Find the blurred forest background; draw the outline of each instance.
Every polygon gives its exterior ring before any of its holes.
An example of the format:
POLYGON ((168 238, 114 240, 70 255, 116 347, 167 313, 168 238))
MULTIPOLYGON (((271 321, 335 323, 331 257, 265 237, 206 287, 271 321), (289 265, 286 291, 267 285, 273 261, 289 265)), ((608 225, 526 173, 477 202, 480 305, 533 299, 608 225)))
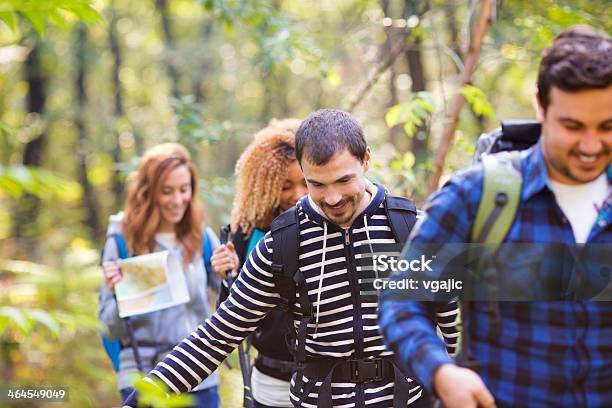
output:
MULTIPOLYGON (((233 171, 236 159, 255 133, 273 118, 303 117, 317 108, 331 107, 349 110, 362 122, 374 154, 372 178, 385 184, 396 194, 410 195, 420 204, 444 176, 470 162, 476 136, 495 127, 502 118, 534 118, 532 101, 540 52, 561 29, 582 22, 610 33, 612 1, 483 0, 0 0, 0 384, 69 387, 71 407, 119 405, 114 374, 101 346, 96 312, 101 273, 97 266, 109 215, 122 208, 125 179, 146 148, 163 141, 178 141, 189 147, 199 168, 208 223, 215 228, 228 221, 233 193, 233 171), (454 129, 453 112, 460 112, 454 129)), ((233 371, 223 367, 222 406, 239 406, 241 378, 235 361, 233 371)))

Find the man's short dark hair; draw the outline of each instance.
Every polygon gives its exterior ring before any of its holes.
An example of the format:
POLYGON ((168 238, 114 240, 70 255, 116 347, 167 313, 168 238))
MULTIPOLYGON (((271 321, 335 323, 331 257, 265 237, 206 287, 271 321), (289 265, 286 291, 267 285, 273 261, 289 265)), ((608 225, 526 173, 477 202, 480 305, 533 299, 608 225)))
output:
POLYGON ((367 147, 363 131, 359 123, 347 112, 330 109, 323 109, 311 113, 301 124, 296 134, 296 157, 301 164, 304 157, 308 162, 318 166, 328 163, 335 154, 347 149, 355 157, 363 163, 367 147))
POLYGON ((604 33, 600 33, 588 26, 578 25, 567 29, 556 36, 551 46, 545 49, 540 65, 537 83, 539 101, 545 111, 550 103, 550 91, 553 86, 567 92, 576 92, 584 90, 606 88, 612 84, 612 38, 604 33))

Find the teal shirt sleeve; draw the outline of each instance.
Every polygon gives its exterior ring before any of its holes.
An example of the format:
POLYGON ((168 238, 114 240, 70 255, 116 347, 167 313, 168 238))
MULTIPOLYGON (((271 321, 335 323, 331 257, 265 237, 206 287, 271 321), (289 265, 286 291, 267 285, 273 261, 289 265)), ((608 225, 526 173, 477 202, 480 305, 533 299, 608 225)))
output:
POLYGON ((247 251, 247 257, 248 257, 252 250, 256 247, 259 240, 265 236, 265 232, 259 229, 255 228, 252 232, 247 251))

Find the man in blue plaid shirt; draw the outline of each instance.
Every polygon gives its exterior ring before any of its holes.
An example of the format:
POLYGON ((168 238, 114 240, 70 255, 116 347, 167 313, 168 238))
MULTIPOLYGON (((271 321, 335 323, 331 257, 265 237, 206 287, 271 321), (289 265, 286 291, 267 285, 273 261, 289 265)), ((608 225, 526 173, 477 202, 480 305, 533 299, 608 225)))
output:
MULTIPOLYGON (((498 302, 500 328, 492 330, 487 302, 471 302, 469 310, 463 310, 469 344, 465 352, 477 361, 476 371, 457 365, 447 354, 430 321, 434 302, 413 301, 399 291, 386 291, 381 302, 380 325, 387 342, 394 351, 403 368, 412 372, 449 407, 514 407, 519 406, 542 407, 612 407, 612 301, 498 302)), ((612 39, 583 25, 563 31, 544 52, 539 71, 537 87, 538 117, 543 129, 538 145, 521 153, 522 186, 519 206, 513 223, 505 239, 505 243, 584 243, 606 245, 612 244, 611 150, 612 146, 612 39)), ((478 165, 458 173, 438 192, 431 197, 424 217, 413 232, 411 242, 418 246, 430 243, 469 243, 474 219, 482 196, 483 168, 478 165)), ((612 257, 612 246, 605 257, 612 257)))

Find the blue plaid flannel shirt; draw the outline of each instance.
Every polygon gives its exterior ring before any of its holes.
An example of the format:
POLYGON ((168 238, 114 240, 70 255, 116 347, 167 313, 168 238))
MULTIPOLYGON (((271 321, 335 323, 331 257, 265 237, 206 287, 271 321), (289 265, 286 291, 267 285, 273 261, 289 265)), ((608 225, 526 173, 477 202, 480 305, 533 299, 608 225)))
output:
MULTIPOLYGON (((469 313, 465 314, 470 341, 467 352, 477 360, 480 366, 478 372, 488 388, 494 395, 499 406, 533 406, 612 407, 612 302, 499 302, 501 326, 494 331, 490 322, 487 302, 471 302, 469 313)), ((446 353, 442 342, 437 335, 431 320, 434 302, 418 302, 402 298, 397 291, 383 293, 380 309, 380 325, 387 342, 404 370, 410 370, 431 390, 433 376, 439 365, 454 362, 446 353)), ((521 153, 523 183, 520 206, 505 242, 575 243, 571 225, 563 214, 547 184, 548 176, 540 144, 521 153)), ((483 172, 481 165, 476 165, 455 174, 443 188, 432 196, 425 210, 426 214, 414 231, 411 239, 415 244, 470 242, 471 230, 482 194, 483 172)), ((609 194, 588 237, 587 243, 612 244, 612 199, 609 194)), ((609 187, 612 182, 612 164, 607 171, 609 187)), ((406 278, 398 275, 394 279, 406 278)))

